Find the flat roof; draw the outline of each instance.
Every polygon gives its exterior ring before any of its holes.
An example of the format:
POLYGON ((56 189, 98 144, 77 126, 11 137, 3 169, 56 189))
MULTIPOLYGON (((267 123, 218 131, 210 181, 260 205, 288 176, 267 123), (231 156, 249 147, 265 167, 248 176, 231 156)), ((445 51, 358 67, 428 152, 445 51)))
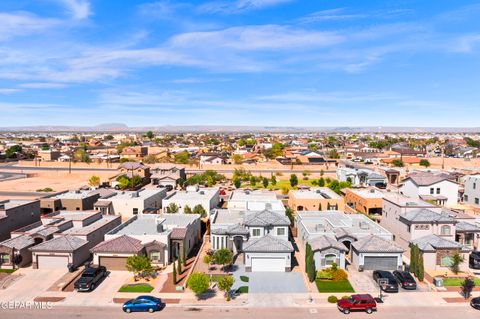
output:
POLYGON ((317 188, 312 188, 304 190, 298 190, 290 191, 290 194, 295 196, 295 198, 300 199, 340 199, 341 197, 330 189, 326 187, 319 187, 317 188))
POLYGON ((49 197, 46 198, 57 199, 82 199, 96 195, 94 193, 93 195, 91 190, 72 190, 49 197))
POLYGON ((36 201, 37 200, 7 200, 3 201, 0 201, 0 205, 4 205, 4 209, 2 208, 1 210, 5 210, 14 208, 22 206, 36 201))
POLYGON ((399 206, 406 207, 436 207, 436 206, 425 201, 419 199, 408 197, 402 194, 396 193, 389 193, 385 194, 384 199, 389 201, 399 206))
POLYGON ((219 192, 219 188, 201 188, 197 190, 199 191, 177 191, 165 199, 167 200, 178 201, 186 200, 210 198, 214 196, 215 196, 215 194, 219 192))
POLYGON ((372 188, 367 188, 369 189, 363 188, 364 189, 349 188, 348 190, 355 194, 364 198, 383 198, 385 197, 385 193, 376 189, 372 188))
POLYGON ((147 235, 164 234, 170 232, 172 228, 183 228, 187 227, 196 220, 200 218, 200 214, 184 214, 178 213, 176 214, 140 214, 133 217, 123 224, 111 231, 110 234, 131 235, 147 235), (162 222, 165 227, 163 232, 159 232, 157 226, 157 221, 162 222))
POLYGON ((245 215, 245 211, 234 210, 222 209, 218 209, 216 212, 216 216, 213 224, 238 224, 242 223, 245 215))
POLYGON ((62 234, 69 235, 87 235, 102 227, 109 224, 115 220, 120 218, 120 216, 108 215, 102 215, 102 218, 84 227, 77 227, 71 228, 63 232, 62 233, 62 234))
POLYGON ((144 198, 148 198, 158 194, 167 191, 164 189, 142 189, 144 190, 134 191, 127 191, 119 192, 114 196, 110 198, 109 199, 109 200, 122 199, 127 199, 144 198))
POLYGON ((230 201, 268 201, 277 200, 277 196, 275 192, 271 191, 259 190, 252 191, 246 190, 234 190, 231 194, 229 200, 230 201))

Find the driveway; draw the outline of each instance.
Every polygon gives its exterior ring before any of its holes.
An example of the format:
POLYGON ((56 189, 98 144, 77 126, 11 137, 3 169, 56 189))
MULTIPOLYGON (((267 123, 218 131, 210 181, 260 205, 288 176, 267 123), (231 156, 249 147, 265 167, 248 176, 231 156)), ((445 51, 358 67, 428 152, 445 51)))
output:
POLYGON ((378 295, 379 290, 378 285, 374 281, 372 277, 373 271, 366 271, 360 272, 353 268, 355 267, 350 267, 348 273, 349 277, 348 278, 352 286, 356 292, 361 293, 377 293, 378 295))
POLYGON ((285 293, 305 293, 307 292, 302 275, 301 273, 295 272, 245 272, 244 267, 240 265, 237 270, 233 272, 235 279, 235 284, 233 288, 235 289, 241 286, 248 286, 250 294, 254 293, 261 294, 276 293, 274 294, 285 293), (240 276, 247 276, 250 282, 246 283, 241 281, 240 276))

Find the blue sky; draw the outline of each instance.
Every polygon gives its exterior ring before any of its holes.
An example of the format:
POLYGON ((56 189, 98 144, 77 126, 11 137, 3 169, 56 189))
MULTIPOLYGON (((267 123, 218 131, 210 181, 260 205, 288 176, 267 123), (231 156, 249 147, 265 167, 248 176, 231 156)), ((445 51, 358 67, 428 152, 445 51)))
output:
POLYGON ((35 125, 89 125, 118 122, 131 126, 172 125, 257 125, 280 126, 479 126, 480 106, 480 4, 476 1, 448 0, 422 1, 263 0, 163 1, 73 0, 1 0, 0 8, 0 126, 35 125))

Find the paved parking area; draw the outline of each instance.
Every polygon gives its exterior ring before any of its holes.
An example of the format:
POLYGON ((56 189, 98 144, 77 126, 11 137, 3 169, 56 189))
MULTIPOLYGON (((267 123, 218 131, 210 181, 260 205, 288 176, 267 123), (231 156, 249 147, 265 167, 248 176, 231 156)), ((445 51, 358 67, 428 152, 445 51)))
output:
POLYGON ((245 272, 243 266, 240 266, 233 274, 235 278, 235 284, 234 289, 242 286, 249 285, 249 293, 257 293, 261 294, 266 293, 305 293, 307 292, 302 275, 301 273, 295 272, 245 272), (240 280, 240 276, 245 276, 249 277, 249 282, 245 283, 240 280))
POLYGON ((350 267, 348 272, 349 276, 349 280, 352 286, 356 292, 374 293, 378 294, 379 290, 378 286, 374 281, 372 277, 373 271, 366 271, 360 272, 354 269, 354 267, 350 267))

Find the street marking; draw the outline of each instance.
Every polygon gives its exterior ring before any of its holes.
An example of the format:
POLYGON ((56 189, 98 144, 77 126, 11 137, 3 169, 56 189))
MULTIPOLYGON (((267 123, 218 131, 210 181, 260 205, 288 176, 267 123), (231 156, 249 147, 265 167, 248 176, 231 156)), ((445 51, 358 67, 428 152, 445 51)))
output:
POLYGON ((319 312, 318 311, 317 309, 311 309, 309 310, 311 314, 315 314, 319 312))

